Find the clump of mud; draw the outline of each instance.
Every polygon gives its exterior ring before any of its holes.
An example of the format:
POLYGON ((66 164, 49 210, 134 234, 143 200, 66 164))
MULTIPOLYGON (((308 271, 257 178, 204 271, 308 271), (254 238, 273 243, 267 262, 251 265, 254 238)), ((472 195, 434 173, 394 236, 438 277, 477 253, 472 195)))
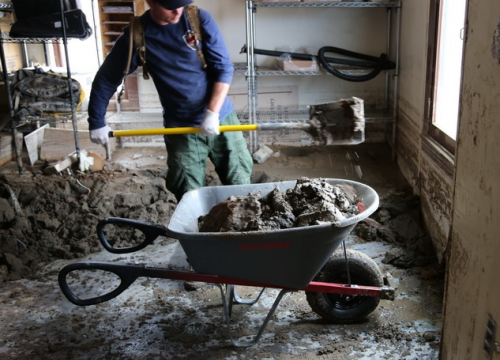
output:
POLYGON ((108 217, 119 217, 135 219, 163 224, 168 221, 177 203, 174 197, 165 187, 165 171, 144 171, 115 171, 65 176, 56 175, 46 176, 39 173, 11 174, 0 174, 0 282, 33 277, 41 265, 60 259, 74 259, 102 250, 96 234, 96 225, 102 219, 108 217))
POLYGON ((283 193, 277 188, 265 195, 257 194, 250 194, 246 196, 232 196, 214 206, 208 214, 199 218, 199 232, 227 232, 275 230, 329 223, 338 226, 343 219, 355 216, 365 208, 351 186, 346 184, 332 185, 323 179, 314 179, 302 178, 297 180, 296 185, 283 193))
POLYGON ((316 142, 321 145, 331 145, 345 142, 347 145, 356 135, 359 131, 358 137, 365 130, 364 100, 356 97, 349 98, 351 99, 346 99, 308 106, 310 119, 309 122, 310 128, 306 130, 313 138, 313 142, 316 142))

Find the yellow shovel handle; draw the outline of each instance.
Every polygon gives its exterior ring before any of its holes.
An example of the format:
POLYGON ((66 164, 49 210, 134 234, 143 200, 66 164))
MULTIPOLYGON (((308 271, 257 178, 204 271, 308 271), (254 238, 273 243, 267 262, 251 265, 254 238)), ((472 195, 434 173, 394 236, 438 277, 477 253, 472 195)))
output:
MULTIPOLYGON (((109 132, 109 137, 139 136, 158 135, 170 135, 185 134, 200 133, 200 127, 178 127, 176 128, 158 128, 130 130, 117 130, 109 132)), ((258 130, 258 124, 249 124, 247 125, 229 125, 219 126, 219 132, 237 131, 254 131, 258 130)))

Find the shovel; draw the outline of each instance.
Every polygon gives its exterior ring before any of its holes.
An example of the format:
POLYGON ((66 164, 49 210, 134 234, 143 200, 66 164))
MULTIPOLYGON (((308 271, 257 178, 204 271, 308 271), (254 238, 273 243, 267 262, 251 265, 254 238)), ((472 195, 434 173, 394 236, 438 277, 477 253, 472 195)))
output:
MULTIPOLYGON (((227 125, 219 126, 219 132, 242 131, 277 130, 289 129, 302 130, 308 133, 316 141, 322 145, 353 145, 362 143, 365 139, 364 129, 365 125, 364 110, 364 103, 362 99, 354 97, 350 99, 344 99, 327 103, 309 106, 309 112, 310 118, 308 122, 296 123, 267 123, 236 125, 227 125)), ((200 133, 201 131, 199 127, 179 127, 175 128, 160 128, 125 130, 115 130, 109 132, 109 137, 144 136, 159 135, 174 135, 200 133)), ((272 154, 272 150, 264 146, 254 154, 254 158, 260 163, 272 154)))
MULTIPOLYGON (((187 134, 200 133, 200 127, 178 127, 176 128, 154 128, 148 129, 126 130, 117 130, 109 132, 109 137, 143 136, 158 135, 172 135, 187 134)), ((242 131, 274 130, 286 129, 310 130, 312 126, 308 123, 264 123, 260 124, 236 125, 227 125, 219 126, 219 132, 242 131)))
MULTIPOLYGON (((315 105, 309 106, 309 112, 310 118, 308 122, 296 123, 267 123, 236 125, 227 125, 219 126, 219 132, 242 131, 277 130, 288 129, 303 130, 321 142, 332 145, 337 144, 341 145, 358 144, 364 141, 364 102, 361 98, 352 97, 352 98, 315 105)), ((125 130, 115 130, 109 132, 109 137, 142 136, 159 135, 174 135, 199 133, 202 131, 197 127, 179 127, 175 128, 160 128, 125 130)))
MULTIPOLYGON (((130 130, 117 130, 109 132, 109 137, 140 136, 159 135, 174 135, 199 133, 202 131, 197 127, 178 127, 176 128, 158 128, 130 130)), ((261 124, 235 125, 227 125, 219 126, 219 132, 242 131, 275 130, 284 129, 294 129, 303 130, 309 132, 312 127, 309 123, 288 123, 284 124, 270 123, 265 123, 261 124)), ((268 147, 263 145, 251 156, 259 163, 264 163, 274 152, 268 147)))
MULTIPOLYGON (((242 131, 277 130, 286 129, 292 129, 305 131, 322 144, 334 145, 354 145, 364 142, 364 130, 355 132, 350 138, 336 139, 337 140, 328 139, 329 136, 324 134, 324 130, 330 131, 327 129, 320 130, 316 124, 316 126, 309 122, 307 123, 267 123, 239 125, 224 125, 219 127, 219 132, 242 131)), ((175 128, 157 128, 129 130, 115 130, 109 132, 109 137, 144 136, 157 135, 174 135, 200 133, 201 131, 199 127, 179 127, 175 128)), ((263 163, 275 152, 266 145, 262 145, 251 157, 259 163, 263 163)))

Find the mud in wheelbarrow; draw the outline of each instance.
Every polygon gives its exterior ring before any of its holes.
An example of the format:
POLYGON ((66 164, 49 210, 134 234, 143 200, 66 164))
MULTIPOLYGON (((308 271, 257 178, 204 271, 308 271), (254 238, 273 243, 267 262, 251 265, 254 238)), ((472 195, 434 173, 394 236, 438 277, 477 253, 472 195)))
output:
POLYGON ((356 216, 343 220, 338 227, 329 224, 270 231, 264 231, 217 233, 198 233, 198 218, 208 213, 212 207, 230 196, 245 196, 252 192, 265 194, 277 187, 283 192, 295 186, 296 181, 244 185, 207 187, 188 192, 179 203, 168 225, 173 237, 177 238, 187 255, 190 264, 197 273, 217 275, 299 289, 305 287, 314 277, 359 221, 366 218, 378 208, 379 202, 377 193, 369 186, 354 181, 329 179, 329 184, 350 184, 366 206, 366 210, 356 216))
POLYGON ((326 179, 331 185, 346 184, 352 186, 367 208, 359 214, 343 220, 338 225, 326 224, 281 230, 223 233, 198 233, 198 218, 208 213, 212 207, 230 196, 245 196, 251 193, 265 194, 277 188, 282 192, 296 185, 295 181, 272 183, 199 188, 186 193, 178 205, 167 227, 130 219, 110 218, 100 221, 97 228, 98 237, 105 249, 113 253, 126 253, 138 251, 150 244, 160 235, 178 239, 194 272, 149 267, 142 265, 99 263, 77 263, 66 266, 59 274, 59 283, 64 294, 74 304, 83 306, 97 304, 111 299, 119 295, 139 277, 162 278, 176 280, 191 280, 217 284, 220 288, 224 311, 233 345, 240 346, 250 346, 257 342, 283 296, 288 292, 302 290, 306 292, 308 301, 314 312, 333 323, 348 323, 364 318, 376 308, 380 299, 394 299, 394 290, 384 280, 379 268, 369 257, 358 252, 337 250, 357 223, 372 214, 378 207, 379 200, 376 192, 370 187, 361 183, 346 180, 326 179), (262 287, 262 292, 267 287, 282 289, 253 341, 237 341, 232 338, 230 320, 233 303, 252 305, 259 299, 245 300, 237 296, 236 285, 262 287), (84 270, 98 270, 115 274, 120 280, 117 286, 101 295, 86 299, 80 297, 69 286, 68 276, 74 272, 84 270), (117 232, 108 227, 124 228, 129 227, 134 231, 126 233, 128 238, 137 238, 133 245, 126 241, 124 245, 111 239, 117 232))

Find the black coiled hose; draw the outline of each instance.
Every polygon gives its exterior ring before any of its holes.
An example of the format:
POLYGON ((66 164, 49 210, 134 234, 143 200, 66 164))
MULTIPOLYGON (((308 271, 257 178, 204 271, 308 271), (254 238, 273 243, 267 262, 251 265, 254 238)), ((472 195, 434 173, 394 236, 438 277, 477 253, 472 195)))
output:
POLYGON ((333 75, 347 81, 356 82, 361 82, 370 80, 377 76, 382 70, 389 70, 395 68, 395 63, 389 60, 388 59, 386 54, 382 54, 379 58, 330 46, 326 46, 319 49, 318 56, 319 61, 326 70, 333 75), (330 63, 334 63, 353 66, 374 69, 370 72, 363 75, 352 75, 346 74, 334 68, 330 63), (337 53, 342 55, 360 59, 364 60, 363 61, 325 57, 325 53, 337 53))
MULTIPOLYGON (((381 54, 380 57, 376 57, 329 46, 326 46, 319 49, 317 57, 322 66, 331 74, 344 80, 355 82, 361 82, 370 80, 377 76, 383 70, 390 70, 395 69, 396 64, 388 59, 387 54, 381 54), (361 68, 374 69, 370 72, 363 75, 351 75, 341 72, 330 65, 331 63, 356 67, 361 68), (355 59, 326 57, 324 53, 335 53, 355 59)), ((299 53, 294 53, 257 49, 253 49, 255 54, 279 57, 286 54, 293 59, 310 60, 314 58, 314 55, 299 53)), ((239 53, 248 52, 245 44, 239 53)))

